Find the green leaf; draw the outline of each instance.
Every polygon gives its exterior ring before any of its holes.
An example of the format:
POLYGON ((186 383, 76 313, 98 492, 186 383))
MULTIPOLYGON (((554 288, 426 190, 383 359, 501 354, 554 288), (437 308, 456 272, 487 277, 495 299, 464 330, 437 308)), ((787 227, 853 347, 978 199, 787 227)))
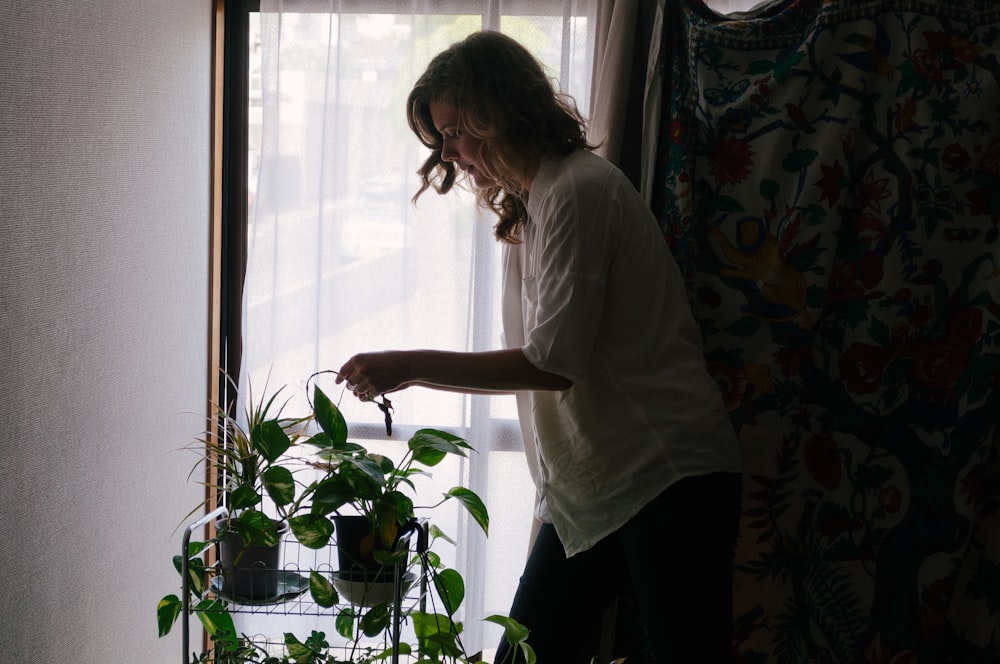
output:
POLYGON ((414 515, 414 506, 411 498, 398 491, 389 491, 384 494, 374 506, 377 521, 387 520, 391 519, 397 524, 401 526, 408 522, 414 515))
MULTIPOLYGON (((440 555, 434 551, 429 550, 424 554, 424 558, 428 566, 434 569, 439 569, 442 565, 440 555)), ((448 541, 452 541, 454 543, 450 538, 448 541)))
POLYGON ((261 502, 261 497, 254 486, 246 484, 240 484, 235 490, 230 493, 230 508, 234 511, 243 510, 254 506, 261 502))
POLYGON ((513 646, 517 646, 521 649, 527 664, 534 664, 536 661, 536 656, 533 650, 526 641, 530 633, 528 629, 515 620, 506 616, 498 615, 492 615, 485 618, 486 621, 492 622, 503 627, 506 640, 513 646))
POLYGON ((388 551, 377 548, 372 551, 373 560, 383 568, 390 569, 405 564, 410 556, 410 552, 404 548, 396 551, 388 551))
POLYGON ((195 612, 206 631, 210 636, 214 637, 218 634, 222 634, 227 633, 234 636, 236 632, 232 618, 225 604, 216 599, 206 599, 198 603, 195 608, 195 612))
POLYGON ((278 420, 264 420, 252 431, 254 447, 267 461, 272 463, 288 450, 291 445, 291 440, 278 420))
POLYGON ((309 513, 289 519, 289 526, 296 539, 307 548, 320 549, 328 544, 334 531, 333 522, 325 516, 317 513, 309 513))
POLYGON ((157 607, 157 619, 159 638, 168 634, 182 611, 183 603, 176 595, 171 594, 161 599, 157 607))
POLYGON ((505 636, 512 645, 526 640, 530 632, 526 627, 510 617, 496 614, 485 617, 484 620, 491 622, 500 626, 504 629, 505 636))
POLYGON ((414 631, 418 641, 420 655, 430 656, 431 660, 420 660, 424 661, 439 661, 438 655, 443 654, 453 657, 463 655, 458 636, 462 630, 461 624, 453 622, 448 616, 440 614, 415 611, 411 615, 414 631))
POLYGON ((236 531, 246 544, 252 544, 262 546, 275 546, 281 541, 278 532, 278 523, 260 511, 254 510, 247 510, 230 520, 231 528, 236 531))
POLYGON ((342 447, 347 441, 348 431, 346 421, 341 412, 336 406, 318 386, 314 386, 313 401, 313 411, 316 420, 329 439, 330 447, 342 447))
POLYGON ((433 575, 433 580, 435 588, 449 616, 453 616, 464 600, 465 590, 464 581, 462 577, 456 570, 450 569, 445 569, 433 575))
POLYGON ((344 476, 337 474, 325 478, 316 485, 312 497, 312 512, 319 514, 329 514, 352 500, 354 496, 354 491, 351 482, 344 476))
POLYGON ((450 433, 434 429, 420 429, 408 440, 408 446, 416 461, 426 466, 431 467, 436 466, 448 453, 466 457, 465 450, 473 448, 463 439, 450 433))
POLYGON ((759 186, 759 194, 766 200, 772 201, 777 197, 780 188, 778 183, 776 181, 769 179, 763 179, 759 186))
POLYGON ((312 630, 309 637, 306 639, 305 644, 317 654, 322 654, 330 645, 326 640, 324 632, 312 630))
POLYGON ((482 529, 488 536, 489 522, 489 517, 487 509, 484 503, 476 493, 465 487, 458 486, 452 488, 445 495, 458 500, 467 510, 476 522, 482 529))
MULTIPOLYGON (((199 597, 203 595, 205 588, 205 566, 204 561, 201 557, 188 558, 188 573, 190 588, 193 593, 199 597)), ((181 556, 175 556, 174 559, 175 566, 178 566, 178 571, 180 571, 181 556)))
POLYGON ((377 461, 368 456, 347 459, 340 469, 340 475, 348 480, 353 488, 352 493, 353 497, 370 500, 377 498, 381 495, 386 482, 382 468, 377 461))
MULTIPOLYGON (((384 502, 381 500, 373 505, 372 514, 372 525, 382 546, 387 549, 391 548, 395 542, 401 525, 396 505, 391 502, 384 502)), ((409 510, 412 514, 412 503, 409 510)))
POLYGON ((360 627, 363 633, 369 637, 373 637, 382 633, 389 625, 389 604, 385 602, 372 607, 362 618, 360 622, 360 627))
POLYGON ((347 607, 338 613, 335 622, 335 627, 338 634, 348 640, 353 640, 353 628, 357 615, 353 607, 347 607))
POLYGON ((782 165, 783 170, 796 173, 809 166, 818 156, 818 152, 811 149, 802 149, 793 151, 783 160, 782 165))
POLYGON ((290 657, 298 664, 310 664, 316 661, 315 654, 310 647, 301 642, 291 633, 285 633, 284 637, 285 643, 285 647, 290 657))
POLYGON ((709 199, 705 202, 706 206, 712 211, 712 215, 719 211, 732 213, 745 211, 743 204, 737 199, 733 197, 722 195, 712 193, 709 199))
POLYGON ((188 555, 190 559, 197 556, 210 546, 211 542, 195 541, 191 541, 188 545, 188 555))
POLYGON ((358 443, 348 442, 336 447, 332 446, 329 438, 325 433, 321 432, 305 442, 321 447, 317 454, 320 458, 337 462, 356 454, 362 455, 367 454, 367 448, 358 443))
POLYGON ((295 492, 295 484, 291 473, 287 468, 280 466, 271 466, 261 475, 262 485, 276 506, 283 506, 289 504, 294 500, 295 492))
POLYGON ((331 582, 323 575, 314 570, 310 572, 309 582, 311 595, 316 604, 324 608, 329 608, 337 604, 339 600, 336 590, 331 582))
POLYGON ((932 112, 932 119, 936 122, 942 122, 957 114, 961 98, 957 96, 952 99, 938 100, 932 100, 929 102, 932 112))
POLYGON ((776 82, 783 83, 790 76, 795 66, 799 64, 805 55, 800 51, 796 51, 791 53, 786 57, 775 63, 773 72, 776 82))

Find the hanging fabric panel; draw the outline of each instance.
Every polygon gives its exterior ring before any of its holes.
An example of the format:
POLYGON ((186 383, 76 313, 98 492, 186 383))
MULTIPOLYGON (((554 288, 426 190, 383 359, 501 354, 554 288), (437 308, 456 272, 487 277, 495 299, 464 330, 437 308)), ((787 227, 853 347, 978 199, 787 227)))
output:
POLYGON ((666 84, 654 205, 689 285, 690 300, 704 332, 708 361, 721 384, 745 453, 743 518, 737 558, 735 646, 743 662, 1000 662, 1000 264, 998 260, 1000 209, 1000 10, 997 2, 924 2, 913 0, 776 2, 743 16, 720 17, 698 1, 668 2, 665 36, 666 84))

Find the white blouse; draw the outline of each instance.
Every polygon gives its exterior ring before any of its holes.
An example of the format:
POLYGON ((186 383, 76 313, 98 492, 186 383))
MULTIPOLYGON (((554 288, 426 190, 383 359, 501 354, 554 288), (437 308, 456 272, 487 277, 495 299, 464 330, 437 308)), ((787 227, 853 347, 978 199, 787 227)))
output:
POLYGON ((520 245, 504 245, 502 310, 505 347, 520 347, 527 359, 538 368, 575 381, 569 390, 520 392, 517 396, 519 418, 530 470, 540 499, 537 517, 553 523, 569 557, 588 548, 623 525, 668 486, 684 477, 719 471, 741 472, 741 453, 717 384, 706 370, 699 330, 691 313, 683 280, 653 214, 629 181, 615 166, 590 152, 579 150, 562 160, 544 160, 532 183, 528 206, 530 220, 522 229, 520 245))

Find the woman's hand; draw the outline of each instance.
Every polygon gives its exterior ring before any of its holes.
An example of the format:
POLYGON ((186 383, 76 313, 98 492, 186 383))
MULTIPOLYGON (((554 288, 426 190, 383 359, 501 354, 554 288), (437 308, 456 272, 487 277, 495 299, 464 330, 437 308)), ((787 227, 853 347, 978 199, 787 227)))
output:
POLYGON ((412 379, 408 377, 412 366, 411 355, 416 351, 383 351, 358 354, 350 358, 339 370, 336 384, 347 381, 347 386, 360 400, 371 400, 381 395, 405 388, 412 379))

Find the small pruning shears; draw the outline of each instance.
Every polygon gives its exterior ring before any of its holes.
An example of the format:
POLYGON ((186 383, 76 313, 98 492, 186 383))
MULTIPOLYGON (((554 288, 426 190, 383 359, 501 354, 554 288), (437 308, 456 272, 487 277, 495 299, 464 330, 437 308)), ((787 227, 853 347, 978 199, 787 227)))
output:
POLYGON ((371 399, 384 414, 386 433, 389 438, 392 434, 392 414, 393 409, 391 401, 382 394, 380 397, 371 399))

